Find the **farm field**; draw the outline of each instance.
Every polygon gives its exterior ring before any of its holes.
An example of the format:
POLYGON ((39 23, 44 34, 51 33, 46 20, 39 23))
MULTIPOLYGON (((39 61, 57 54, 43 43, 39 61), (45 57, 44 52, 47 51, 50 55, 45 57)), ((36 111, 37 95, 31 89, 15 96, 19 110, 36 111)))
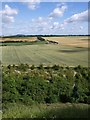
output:
POLYGON ((28 41, 26 42, 36 41, 37 37, 23 37, 15 38, 17 37, 13 38, 15 37, 11 38, 0 38, 0 42, 7 41, 28 41))
POLYGON ((81 47, 87 47, 85 48, 89 47, 89 41, 90 43, 89 38, 90 37, 84 36, 74 36, 68 37, 69 36, 65 37, 43 37, 47 40, 50 40, 55 41, 62 45, 72 46, 81 47))
MULTIPOLYGON (((36 66, 40 64, 49 65, 57 64, 61 65, 74 66, 79 65, 79 64, 84 66, 88 66, 88 48, 88 39, 87 41, 86 37, 80 38, 82 37, 76 37, 76 40, 75 37, 71 37, 73 39, 70 39, 70 37, 63 37, 65 38, 59 37, 55 38, 49 37, 48 39, 51 40, 57 41, 62 44, 60 44, 54 45, 56 44, 48 44, 32 45, 14 46, 4 46, 0 47, 1 54, 2 54, 0 59, 2 59, 2 63, 5 65, 11 64, 15 64, 26 63, 32 65, 32 64, 36 65, 36 66), (61 41, 63 42, 60 42, 61 41)), ((47 41, 47 38, 45 38, 46 39, 47 41)))

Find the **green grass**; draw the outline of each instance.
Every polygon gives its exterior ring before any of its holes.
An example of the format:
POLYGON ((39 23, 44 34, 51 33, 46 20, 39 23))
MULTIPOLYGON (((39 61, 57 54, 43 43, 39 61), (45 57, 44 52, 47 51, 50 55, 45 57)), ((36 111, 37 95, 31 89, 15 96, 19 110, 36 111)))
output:
POLYGON ((0 59, 2 59, 2 62, 4 65, 12 64, 16 64, 25 63, 32 65, 32 64, 36 65, 36 66, 40 64, 49 65, 57 64, 61 65, 74 66, 79 65, 79 64, 84 66, 88 66, 88 49, 86 48, 82 48, 66 46, 56 45, 44 44, 40 44, 42 45, 31 45, 15 46, 6 46, 0 47, 0 52, 2 49, 2 58, 0 56, 0 59))
POLYGON ((2 116, 2 111, 0 109, 0 120, 1 120, 2 116))
POLYGON ((48 104, 39 104, 30 106, 22 105, 24 104, 19 104, 13 103, 15 104, 9 104, 7 109, 5 111, 4 110, 2 115, 4 119, 5 118, 88 118, 88 114, 89 116, 88 112, 89 108, 88 110, 89 106, 86 104, 74 104, 68 103, 64 104, 60 103, 48 104))

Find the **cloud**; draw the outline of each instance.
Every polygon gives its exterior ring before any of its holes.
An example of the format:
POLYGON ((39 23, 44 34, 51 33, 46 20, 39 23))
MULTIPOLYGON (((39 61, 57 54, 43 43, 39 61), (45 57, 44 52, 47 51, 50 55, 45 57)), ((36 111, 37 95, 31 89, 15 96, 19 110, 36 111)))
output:
POLYGON ((53 18, 58 17, 64 16, 63 15, 64 13, 67 8, 67 5, 63 4, 58 6, 50 13, 49 17, 53 18))
POLYGON ((18 14, 18 11, 15 9, 13 9, 7 5, 5 5, 5 7, 3 11, 2 10, 2 14, 7 15, 13 15, 18 14))
POLYGON ((67 25, 67 23, 80 22, 87 22, 88 20, 88 10, 85 11, 77 14, 72 15, 70 18, 69 18, 64 21, 67 25))
POLYGON ((49 18, 38 17, 37 19, 32 19, 32 21, 35 25, 33 26, 38 25, 36 26, 46 27, 48 24, 48 27, 51 20, 47 19, 49 18))
POLYGON ((6 4, 4 10, 0 11, 0 15, 2 16, 2 22, 5 23, 11 23, 15 21, 14 19, 14 15, 18 14, 18 10, 12 8, 6 4))
POLYGON ((14 17, 12 16, 2 16, 2 22, 5 23, 10 23, 14 22, 14 17))
POLYGON ((52 24, 53 24, 51 19, 47 18, 49 17, 44 17, 46 18, 39 16, 41 17, 39 17, 36 19, 32 19, 32 21, 29 28, 32 29, 33 27, 33 30, 32 31, 37 34, 37 33, 41 34, 45 34, 50 32, 52 24))
POLYGON ((61 23, 57 22, 53 22, 50 28, 54 30, 63 30, 65 27, 65 25, 61 23))
POLYGON ((36 10, 39 6, 41 0, 30 0, 30 2, 26 2, 25 0, 20 0, 25 4, 27 4, 28 8, 32 10, 36 10))
POLYGON ((52 24, 51 29, 55 29, 59 27, 59 22, 53 22, 53 26, 52 24))
POLYGON ((37 2, 29 2, 28 5, 29 9, 34 10, 38 8, 39 6, 39 1, 37 2))
POLYGON ((83 26, 80 26, 80 30, 83 30, 83 26))

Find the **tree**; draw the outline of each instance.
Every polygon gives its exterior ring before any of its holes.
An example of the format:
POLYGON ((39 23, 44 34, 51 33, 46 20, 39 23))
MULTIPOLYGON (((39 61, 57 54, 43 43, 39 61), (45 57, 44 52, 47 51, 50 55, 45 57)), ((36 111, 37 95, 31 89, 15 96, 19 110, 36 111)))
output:
POLYGON ((40 36, 37 36, 37 39, 41 41, 45 41, 45 39, 40 36))

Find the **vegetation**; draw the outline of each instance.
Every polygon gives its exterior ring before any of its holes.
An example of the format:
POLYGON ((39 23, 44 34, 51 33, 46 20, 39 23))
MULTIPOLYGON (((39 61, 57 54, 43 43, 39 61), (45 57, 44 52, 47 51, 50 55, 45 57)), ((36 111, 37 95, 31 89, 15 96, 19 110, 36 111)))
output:
POLYGON ((30 100, 42 103, 46 103, 63 102, 79 102, 88 103, 88 97, 90 94, 89 88, 88 86, 89 80, 88 71, 90 75, 90 69, 88 68, 83 67, 79 66, 74 68, 65 67, 65 68, 55 65, 51 67, 44 67, 41 65, 38 67, 33 67, 33 70, 31 65, 31 67, 30 67, 26 64, 22 64, 18 66, 13 65, 13 66, 10 65, 6 67, 3 67, 3 71, 2 75, 3 81, 3 101, 6 102, 13 102, 20 101, 25 102, 28 104, 27 100, 30 100))
POLYGON ((49 119, 53 119, 53 120, 57 118, 62 119, 76 119, 78 118, 79 120, 86 119, 84 120, 89 120, 89 115, 88 110, 90 110, 90 106, 86 105, 88 104, 84 104, 78 103, 80 104, 72 103, 74 104, 68 103, 62 103, 64 104, 60 103, 46 104, 35 104, 30 106, 29 104, 28 106, 20 103, 16 104, 17 103, 11 103, 7 105, 7 109, 4 111, 3 118, 11 118, 11 119, 15 118, 19 119, 17 118, 25 118, 23 119, 31 118, 42 119, 42 118, 46 120, 49 119))
POLYGON ((36 42, 36 38, 29 39, 30 36, 16 35, 18 36, 14 36, 17 40, 18 41, 11 41, 13 40, 13 36, 12 35, 10 40, 8 37, 2 39, 6 39, 6 41, 2 43, 1 42, 2 48, 0 45, 0 50, 3 50, 0 54, 0 63, 2 67, 2 90, 3 88, 2 98, 3 118, 46 118, 44 119, 50 118, 54 119, 55 118, 78 118, 82 119, 84 118, 88 119, 88 111, 90 108, 90 77, 89 79, 90 73, 90 67, 87 67, 89 63, 88 58, 88 50, 90 50, 87 45, 87 38, 82 39, 84 38, 78 37, 77 41, 73 36, 70 40, 71 35, 66 41, 63 35, 60 42, 60 38, 55 39, 58 36, 51 36, 54 38, 48 38, 48 36, 37 36, 37 40, 36 42), (58 45, 49 45, 52 43, 58 43, 58 45), (23 41, 19 41, 23 39, 21 39, 18 39, 24 37, 23 41), (47 41, 49 43, 46 45, 47 41), (26 39, 28 36, 28 40, 26 39), (79 41, 78 43, 76 42, 79 41))
POLYGON ((0 43, 0 46, 16 46, 29 45, 33 45, 46 44, 48 42, 44 41, 29 41, 31 42, 23 41, 7 41, 0 43))
POLYGON ((73 37, 77 36, 75 37, 80 36, 90 36, 90 35, 27 35, 17 34, 19 35, 6 36, 0 36, 2 38, 17 38, 30 37, 62 37, 75 36, 73 37))
MULTIPOLYGON (((10 106, 16 105, 15 106, 15 110, 16 108, 17 110, 18 104, 22 104, 22 105, 18 111, 25 108, 22 108, 23 105, 23 107, 36 105, 40 104, 44 104, 63 103, 68 103, 66 102, 72 103, 85 103, 89 104, 90 103, 89 99, 90 97, 90 88, 89 84, 90 80, 89 78, 90 72, 90 68, 80 66, 80 65, 76 67, 62 67, 58 65, 53 65, 52 67, 48 66, 44 67, 42 63, 40 66, 36 67, 34 65, 30 66, 27 64, 21 64, 17 66, 15 65, 2 66, 2 79, 3 77, 2 84, 3 92, 2 96, 3 108, 3 115, 4 117, 8 115, 7 114, 11 115, 9 117, 13 116, 14 114, 12 110, 14 109, 14 108, 10 106), (12 111, 12 114, 9 112, 12 111), (10 108, 7 107, 9 106, 10 108)), ((41 117, 46 114, 46 116, 49 116, 49 114, 47 114, 47 111, 50 110, 51 117, 55 112, 54 108, 52 113, 51 108, 46 108, 46 113, 42 111, 39 117, 41 117)), ((73 108, 73 104, 72 104, 70 108, 66 108, 67 114, 68 112, 68 109, 70 109, 70 111, 77 109, 81 109, 81 108, 73 108)), ((57 111, 62 108, 58 108, 58 106, 56 106, 56 111, 57 111)), ((34 118, 36 115, 36 113, 39 115, 39 114, 37 111, 35 114, 34 118)), ((26 108, 27 110, 23 112, 25 112, 29 109, 28 107, 26 108)), ((72 117, 73 113, 69 113, 72 117)), ((27 115, 26 117, 30 117, 30 114, 29 116, 27 115)), ((81 114, 82 114, 83 109, 82 109, 81 114)), ((18 112, 16 110, 15 114, 18 112)), ((42 106, 40 109, 42 110, 42 106)), ((58 117, 58 113, 56 116, 58 117)), ((18 114, 16 115, 17 117, 18 115, 18 114)), ((76 111, 75 114, 77 113, 76 111)))
POLYGON ((36 38, 41 41, 45 41, 45 39, 39 36, 36 38))

